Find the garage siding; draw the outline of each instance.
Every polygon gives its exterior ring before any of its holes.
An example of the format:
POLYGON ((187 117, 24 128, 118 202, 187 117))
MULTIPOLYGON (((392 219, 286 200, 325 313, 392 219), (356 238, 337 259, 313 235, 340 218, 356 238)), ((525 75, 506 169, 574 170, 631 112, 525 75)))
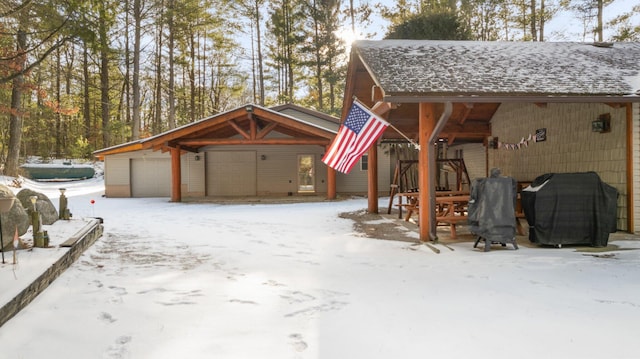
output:
MULTIPOLYGON (((316 173, 316 193, 326 193, 326 166, 320 161, 325 150, 320 146, 260 146, 255 146, 243 146, 243 151, 250 151, 254 153, 255 167, 255 191, 254 195, 260 196, 265 195, 284 195, 297 193, 297 160, 299 154, 313 154, 316 173)), ((208 159, 212 152, 231 153, 238 152, 238 148, 234 146, 220 146, 215 148, 211 147, 204 150, 208 159)), ((207 161, 207 196, 228 195, 230 194, 214 194, 209 186, 210 178, 213 164, 207 161)), ((223 175, 225 168, 218 168, 219 175, 223 175)))
POLYGON ((105 159, 105 194, 107 197, 118 198, 126 198, 131 197, 130 178, 130 159, 127 157, 121 157, 107 156, 105 159))

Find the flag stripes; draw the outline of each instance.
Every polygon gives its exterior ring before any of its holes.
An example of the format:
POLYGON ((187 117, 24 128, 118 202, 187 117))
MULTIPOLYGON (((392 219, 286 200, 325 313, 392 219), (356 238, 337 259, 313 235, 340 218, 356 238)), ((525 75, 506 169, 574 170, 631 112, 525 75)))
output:
POLYGON ((354 102, 345 121, 340 128, 336 137, 322 160, 324 163, 340 172, 349 173, 360 158, 377 140, 385 130, 389 124, 372 113, 358 102, 354 102))

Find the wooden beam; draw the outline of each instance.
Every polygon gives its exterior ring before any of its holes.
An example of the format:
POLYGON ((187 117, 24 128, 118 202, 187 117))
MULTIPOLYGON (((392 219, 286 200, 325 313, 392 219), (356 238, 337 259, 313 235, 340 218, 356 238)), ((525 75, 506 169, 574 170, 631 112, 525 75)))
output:
POLYGON ((121 147, 120 147, 98 151, 97 151, 93 154, 99 159, 104 160, 104 156, 122 153, 126 153, 134 151, 142 150, 143 148, 141 144, 139 143, 133 143, 135 144, 125 145, 121 147))
POLYGON ((251 139, 255 139, 256 138, 257 128, 255 116, 254 118, 252 114, 248 114, 249 116, 250 133, 250 137, 251 139))
POLYGON ((253 140, 249 139, 235 138, 204 139, 188 139, 180 140, 178 144, 185 146, 197 146, 220 145, 326 145, 332 142, 328 139, 314 138, 280 138, 258 139, 253 140))
MULTIPOLYGON (((368 212, 370 213, 377 214, 379 210, 378 201, 379 201, 378 194, 378 177, 377 144, 376 142, 369 151, 369 156, 367 176, 368 180, 368 212)), ((391 103, 385 102, 378 102, 372 107, 371 111, 381 117, 385 117, 392 107, 391 103)))
POLYGON ((379 212, 378 199, 378 154, 377 144, 373 144, 368 151, 368 177, 368 212, 371 213, 376 214, 379 212))
POLYGON ((461 117, 458 121, 459 125, 463 125, 474 107, 474 104, 470 103, 465 103, 464 106, 465 108, 463 113, 461 117))
POLYGON ((419 238, 422 242, 431 241, 430 234, 432 230, 435 232, 435 198, 430 198, 430 188, 435 186, 435 180, 431 176, 431 169, 433 165, 430 161, 430 157, 435 158, 435 150, 433 145, 429 140, 433 133, 436 126, 435 105, 432 103, 419 103, 419 128, 418 135, 420 147, 419 156, 419 188, 420 192, 419 197, 420 206, 419 215, 419 238), (431 217, 434 217, 432 221, 431 217))
MULTIPOLYGON (((329 200, 333 200, 337 198, 336 193, 337 193, 336 186, 336 170, 328 166, 326 166, 327 170, 327 199, 329 200)), ((325 151, 329 151, 329 146, 330 145, 326 146, 325 151)))
POLYGON ((257 133, 255 139, 262 139, 267 135, 275 128, 276 128, 278 124, 274 122, 271 122, 260 131, 257 133))
POLYGON ((251 138, 250 134, 245 131, 238 125, 236 121, 232 119, 227 122, 230 126, 234 128, 240 135, 246 139, 251 139, 251 138))
POLYGON ((181 202, 181 152, 179 144, 178 146, 170 149, 171 155, 171 167, 172 179, 171 198, 171 202, 181 202))

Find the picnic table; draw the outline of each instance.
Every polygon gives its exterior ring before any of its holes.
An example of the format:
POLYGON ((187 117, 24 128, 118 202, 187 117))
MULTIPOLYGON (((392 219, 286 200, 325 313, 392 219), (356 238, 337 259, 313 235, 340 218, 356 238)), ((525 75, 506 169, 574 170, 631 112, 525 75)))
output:
MULTIPOLYGON (((467 209, 470 196, 468 192, 464 191, 436 191, 436 224, 442 224, 449 225, 452 239, 457 239, 456 225, 462 223, 466 223, 468 219, 467 214, 467 209)), ((419 192, 405 192, 397 194, 398 200, 399 218, 402 218, 403 207, 406 210, 405 221, 409 221, 412 215, 419 212, 419 192)))

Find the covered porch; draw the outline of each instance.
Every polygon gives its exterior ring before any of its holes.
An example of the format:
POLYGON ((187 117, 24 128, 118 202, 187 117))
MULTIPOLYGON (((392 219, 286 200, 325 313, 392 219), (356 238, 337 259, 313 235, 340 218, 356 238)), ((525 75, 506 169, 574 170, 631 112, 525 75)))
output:
MULTIPOLYGON (((501 43, 412 40, 384 40, 380 41, 358 41, 353 44, 348 71, 342 119, 356 97, 396 128, 388 128, 381 140, 397 140, 406 137, 419 144, 419 237, 421 241, 437 241, 435 166, 436 156, 435 145, 439 140, 451 145, 470 143, 482 143, 485 147, 487 165, 495 164, 487 150, 497 147, 498 139, 492 139, 497 129, 492 129, 492 120, 501 106, 516 104, 522 108, 533 106, 543 109, 550 105, 579 104, 601 104, 622 114, 625 131, 616 141, 623 142, 627 152, 626 166, 622 171, 626 179, 621 184, 624 196, 619 206, 626 212, 618 216, 624 218, 626 228, 632 232, 635 228, 634 219, 637 215, 634 210, 634 172, 633 159, 638 144, 633 142, 632 135, 637 132, 639 114, 634 112, 640 99, 640 64, 630 59, 640 57, 640 47, 636 44, 528 43, 501 43)), ((368 212, 379 213, 375 167, 371 166, 369 172, 369 193, 368 212)), ((561 113, 551 113, 549 121, 565 121, 561 113)), ((376 146, 369 150, 369 159, 377 156, 376 146)), ((589 163, 584 163, 584 170, 590 170, 589 163)))

